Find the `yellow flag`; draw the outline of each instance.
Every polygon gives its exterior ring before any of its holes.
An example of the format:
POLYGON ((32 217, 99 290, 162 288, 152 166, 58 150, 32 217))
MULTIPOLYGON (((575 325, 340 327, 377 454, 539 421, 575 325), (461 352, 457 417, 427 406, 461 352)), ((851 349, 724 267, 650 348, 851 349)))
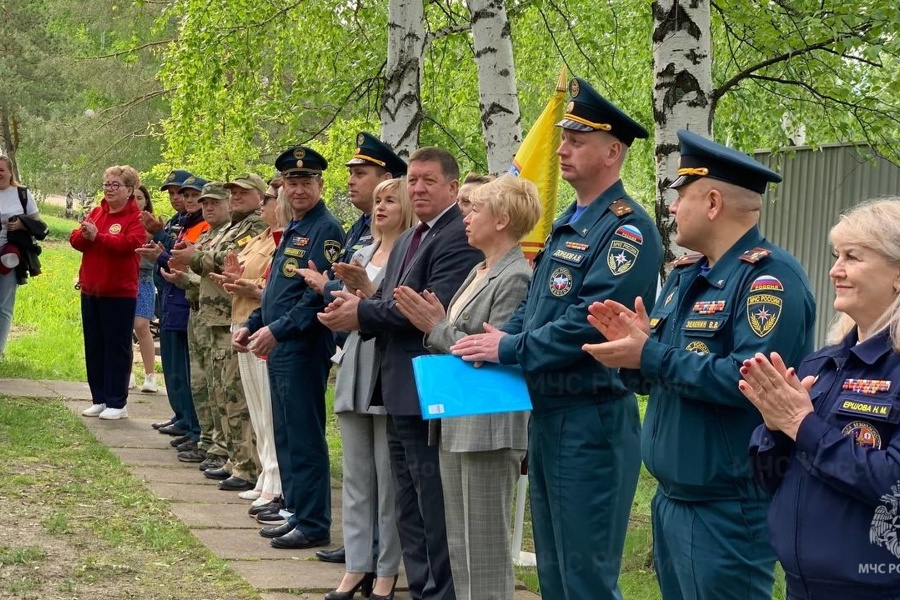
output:
POLYGON ((537 185, 542 207, 542 217, 533 230, 522 240, 521 245, 526 256, 531 260, 543 247, 545 241, 551 230, 556 211, 557 191, 559 175, 559 157, 555 154, 560 142, 561 130, 555 125, 563 118, 567 85, 567 72, 564 66, 557 82, 555 93, 528 133, 513 160, 510 172, 537 185))

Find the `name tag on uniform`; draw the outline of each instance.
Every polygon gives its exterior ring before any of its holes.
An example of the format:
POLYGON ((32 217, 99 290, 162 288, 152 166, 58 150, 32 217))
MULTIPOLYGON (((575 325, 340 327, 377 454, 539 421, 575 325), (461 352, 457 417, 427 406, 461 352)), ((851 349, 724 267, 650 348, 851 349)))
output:
POLYGON ((717 331, 722 326, 724 319, 690 319, 685 322, 683 328, 687 331, 717 331))
POLYGON ((286 248, 284 252, 285 256, 290 256, 300 258, 304 257, 306 253, 306 250, 295 248, 286 248))
POLYGON ((890 420, 893 408, 891 403, 882 403, 867 401, 862 401, 844 396, 839 399, 838 412, 849 415, 858 416, 865 416, 881 420, 890 420))
POLYGON ((252 240, 252 236, 248 235, 244 236, 246 237, 241 238, 236 242, 237 246, 241 247, 245 246, 248 242, 252 240))
POLYGON ((552 257, 561 261, 567 263, 577 266, 581 264, 585 257, 585 254, 566 250, 559 248, 553 252, 552 257))

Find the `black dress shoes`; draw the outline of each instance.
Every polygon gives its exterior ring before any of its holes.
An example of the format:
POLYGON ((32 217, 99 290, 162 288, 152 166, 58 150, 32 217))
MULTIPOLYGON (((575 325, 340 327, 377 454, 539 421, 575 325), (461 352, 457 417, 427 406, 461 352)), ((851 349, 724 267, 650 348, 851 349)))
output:
POLYGON ((175 424, 171 424, 163 427, 160 427, 157 431, 162 434, 181 437, 186 435, 188 432, 182 429, 175 424))
POLYGON ((308 538, 299 527, 286 534, 271 540, 271 546, 275 548, 292 549, 302 549, 330 545, 330 537, 315 539, 308 538))
POLYGON ((265 528, 260 530, 259 533, 262 537, 269 538, 277 538, 285 535, 293 531, 296 526, 289 522, 287 522, 279 527, 265 528))
POLYGON ((364 574, 362 579, 354 585, 354 587, 347 591, 343 591, 333 590, 325 594, 324 600, 353 600, 357 591, 361 590, 363 598, 370 598, 375 580, 375 573, 369 572, 364 574))
POLYGON ((316 558, 323 562, 332 563, 346 563, 346 558, 345 549, 343 546, 338 548, 330 550, 322 550, 315 553, 316 558))
POLYGON ((240 477, 231 476, 220 483, 219 482, 218 489, 225 491, 241 491, 253 489, 254 484, 240 477))
POLYGON ((248 510, 248 515, 254 517, 259 514, 267 512, 277 512, 281 510, 283 506, 279 498, 276 498, 268 503, 256 506, 251 506, 248 510))
POLYGON ((215 469, 208 469, 204 472, 204 476, 209 479, 218 480, 226 480, 230 478, 231 474, 223 468, 219 468, 215 469))
POLYGON ((170 419, 162 422, 152 423, 151 426, 154 429, 158 430, 163 427, 165 427, 171 425, 175 422, 174 418, 170 418, 170 419))

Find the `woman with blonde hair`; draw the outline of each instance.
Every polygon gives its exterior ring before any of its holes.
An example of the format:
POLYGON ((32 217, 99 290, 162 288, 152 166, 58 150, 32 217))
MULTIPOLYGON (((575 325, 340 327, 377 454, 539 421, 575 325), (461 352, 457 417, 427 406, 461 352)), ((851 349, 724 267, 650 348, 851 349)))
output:
MULTIPOLYGON (((342 516, 346 563, 346 571, 337 589, 325 595, 325 600, 350 600, 358 589, 372 600, 392 599, 398 574, 401 551, 395 513, 394 485, 387 439, 387 415, 383 406, 369 406, 375 367, 375 340, 363 341, 356 330, 348 335, 341 354, 332 359, 341 365, 336 379, 334 408, 340 426, 343 452, 342 516), (378 553, 373 565, 373 547, 377 524, 378 553)), ((346 290, 372 297, 383 277, 383 270, 396 240, 415 220, 404 179, 391 179, 378 184, 373 193, 375 201, 371 229, 375 242, 357 251, 350 263, 333 263, 335 274, 344 282, 346 290)))
MULTIPOLYGON (((509 535, 513 490, 527 446, 528 411, 442 419, 439 427, 430 428, 428 441, 439 443, 441 480, 443 485, 448 544, 457 600, 512 600, 515 582, 509 535)), ((449 304, 446 314, 438 298, 428 290, 420 295, 410 288, 401 286, 394 293, 398 308, 425 336, 425 345, 431 352, 446 354, 457 341, 470 334, 484 333, 484 323, 499 327, 507 321, 525 297, 532 271, 518 243, 540 219, 541 210, 537 189, 531 182, 506 174, 475 189, 471 196, 472 208, 465 220, 468 243, 484 253, 485 261, 475 266, 449 304)))
POLYGON ((877 565, 895 564, 900 555, 896 523, 900 510, 900 278, 900 198, 864 202, 843 215, 829 233, 835 259, 829 274, 835 290, 834 308, 839 313, 831 329, 826 347, 804 359, 798 367, 788 367, 776 352, 767 357, 761 354, 743 363, 740 390, 759 410, 765 422, 752 436, 750 452, 756 478, 774 495, 768 514, 770 542, 785 570, 788 599, 829 599, 854 600, 896 597, 900 584, 900 572, 895 569, 879 569, 877 565))
POLYGON ((92 406, 81 413, 85 416, 114 420, 128 417, 126 405, 132 362, 132 332, 138 291, 139 255, 134 251, 144 244, 146 234, 141 221, 141 213, 135 200, 135 191, 141 183, 138 174, 130 165, 108 167, 104 173, 103 196, 100 205, 92 209, 79 228, 72 231, 69 239, 71 246, 83 254, 79 276, 87 377, 92 397, 92 406))

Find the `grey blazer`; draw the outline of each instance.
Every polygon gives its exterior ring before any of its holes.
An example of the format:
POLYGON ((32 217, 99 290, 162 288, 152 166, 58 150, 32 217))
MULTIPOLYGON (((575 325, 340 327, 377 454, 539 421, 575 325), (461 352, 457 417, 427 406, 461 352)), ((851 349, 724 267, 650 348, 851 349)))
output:
MULTIPOLYGON (((433 353, 449 353, 449 348, 465 335, 484 332, 483 323, 487 322, 497 327, 505 323, 515 311, 525 297, 532 270, 520 247, 516 246, 491 267, 487 274, 479 283, 479 287, 462 308, 454 322, 450 323, 446 318, 437 323, 430 333, 425 336, 425 345, 433 353)), ((450 452, 486 451, 508 448, 522 450, 527 449, 527 427, 530 411, 517 412, 442 419, 439 427, 431 426, 429 433, 431 443, 439 442, 442 450, 450 452)), ((484 261, 475 266, 449 304, 454 305, 461 294, 473 281, 478 269, 484 267, 484 261)))
MULTIPOLYGON (((375 340, 362 341, 359 331, 351 331, 343 345, 343 353, 339 361, 340 368, 338 372, 335 385, 334 413, 353 412, 364 414, 387 414, 384 406, 372 406, 367 408, 374 379, 375 363, 375 340)), ((371 260, 380 243, 376 242, 358 250, 351 259, 366 267, 371 260)), ((384 276, 385 270, 383 267, 373 282, 377 288, 384 276)))

